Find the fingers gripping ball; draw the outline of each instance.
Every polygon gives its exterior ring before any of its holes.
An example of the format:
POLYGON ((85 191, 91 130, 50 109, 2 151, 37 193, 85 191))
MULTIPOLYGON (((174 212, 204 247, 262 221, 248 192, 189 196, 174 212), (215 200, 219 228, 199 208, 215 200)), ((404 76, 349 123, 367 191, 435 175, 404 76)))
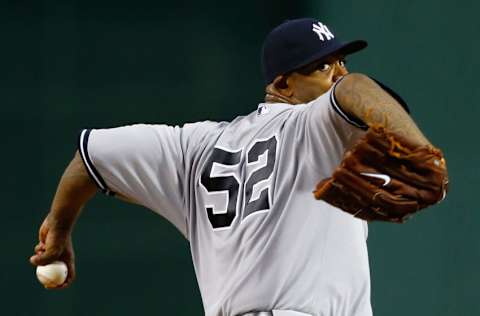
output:
POLYGON ((314 193, 315 197, 341 209, 359 218, 369 221, 384 221, 402 223, 413 214, 444 199, 447 191, 448 179, 446 164, 442 153, 439 149, 428 146, 417 147, 393 133, 387 131, 381 127, 371 127, 352 149, 346 152, 340 165, 334 172, 332 176, 319 182, 314 193))
POLYGON ((52 263, 44 266, 37 266, 36 270, 36 274, 38 279, 45 287, 50 288, 57 287, 63 284, 66 279, 68 274, 68 270, 67 266, 64 262, 60 261, 56 261, 52 263))

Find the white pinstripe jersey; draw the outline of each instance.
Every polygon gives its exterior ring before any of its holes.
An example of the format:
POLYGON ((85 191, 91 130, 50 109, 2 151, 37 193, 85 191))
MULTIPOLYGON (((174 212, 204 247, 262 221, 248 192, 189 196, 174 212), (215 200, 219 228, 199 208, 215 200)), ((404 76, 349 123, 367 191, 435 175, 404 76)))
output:
POLYGON ((308 104, 297 105, 279 104, 260 104, 257 111, 229 122, 202 122, 173 127, 164 125, 135 125, 109 129, 84 130, 80 136, 79 149, 89 172, 102 191, 108 194, 119 193, 130 198, 160 214, 176 226, 189 241, 197 278, 207 316, 231 316, 252 311, 279 309, 290 309, 323 316, 368 316, 372 314, 370 303, 370 280, 366 241, 367 233, 366 223, 313 197, 312 191, 318 181, 331 175, 345 151, 363 132, 336 105, 332 90, 308 104))

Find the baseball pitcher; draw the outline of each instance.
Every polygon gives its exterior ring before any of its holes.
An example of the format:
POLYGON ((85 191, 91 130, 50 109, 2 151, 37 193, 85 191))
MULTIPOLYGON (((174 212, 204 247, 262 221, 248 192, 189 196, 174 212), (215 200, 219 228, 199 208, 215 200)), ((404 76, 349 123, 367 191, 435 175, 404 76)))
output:
POLYGON ((248 115, 238 117, 230 122, 200 122, 178 126, 140 124, 115 128, 84 130, 80 133, 78 150, 61 179, 49 213, 40 228, 39 241, 30 260, 33 265, 44 265, 56 260, 67 262, 70 276, 61 287, 67 287, 75 278, 75 264, 71 233, 80 210, 97 191, 147 207, 167 219, 188 239, 206 316, 314 315, 319 316, 372 316, 369 267, 366 241, 369 221, 403 222, 415 213, 442 200, 447 192, 448 177, 442 152, 430 143, 411 119, 406 103, 390 89, 363 74, 348 74, 344 57, 366 47, 366 41, 341 42, 326 25, 315 19, 305 18, 285 22, 273 30, 266 38, 261 55, 266 87, 265 102, 248 115))

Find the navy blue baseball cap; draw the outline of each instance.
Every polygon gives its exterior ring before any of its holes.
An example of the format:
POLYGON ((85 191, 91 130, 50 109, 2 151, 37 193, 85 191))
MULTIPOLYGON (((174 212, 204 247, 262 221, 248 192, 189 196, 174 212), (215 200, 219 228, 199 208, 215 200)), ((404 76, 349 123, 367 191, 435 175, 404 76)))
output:
POLYGON ((289 20, 274 28, 267 36, 264 42, 262 52, 262 65, 265 82, 269 84, 279 75, 287 73, 333 54, 338 53, 346 55, 359 51, 367 46, 367 42, 363 40, 357 40, 349 42, 342 42, 334 35, 328 27, 317 20, 312 18, 300 18, 302 19, 289 20))

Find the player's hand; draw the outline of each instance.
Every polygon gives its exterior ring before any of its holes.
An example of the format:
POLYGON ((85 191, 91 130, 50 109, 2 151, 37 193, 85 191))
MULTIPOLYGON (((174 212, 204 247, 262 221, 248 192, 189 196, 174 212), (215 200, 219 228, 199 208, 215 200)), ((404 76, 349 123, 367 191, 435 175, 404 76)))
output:
POLYGON ((76 275, 75 268, 75 259, 71 236, 71 230, 63 228, 53 219, 49 216, 47 216, 40 227, 39 234, 39 241, 34 250, 35 254, 30 257, 30 263, 35 266, 42 265, 46 265, 58 260, 65 262, 68 268, 68 276, 66 281, 60 286, 54 288, 59 289, 68 287, 74 280, 76 275))

